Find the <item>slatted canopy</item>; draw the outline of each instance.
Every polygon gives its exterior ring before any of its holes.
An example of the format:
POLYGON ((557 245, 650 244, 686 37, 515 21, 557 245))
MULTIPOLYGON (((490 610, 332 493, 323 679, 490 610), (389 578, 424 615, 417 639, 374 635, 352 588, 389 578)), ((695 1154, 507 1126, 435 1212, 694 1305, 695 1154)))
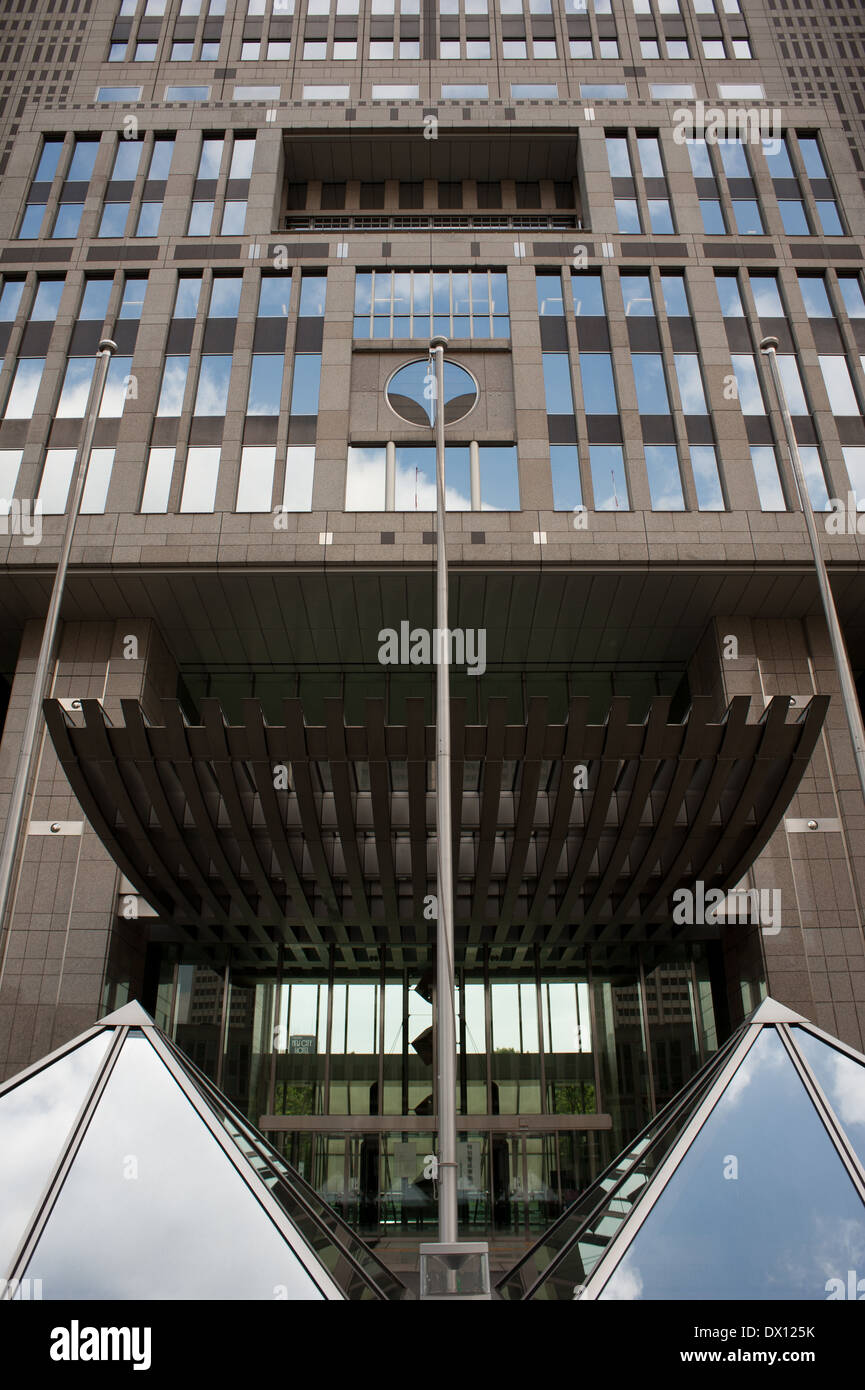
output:
MULTIPOLYGON (((386 724, 383 700, 369 699, 363 726, 346 726, 341 699, 327 700, 325 725, 308 725, 299 699, 285 700, 283 725, 266 724, 258 700, 245 700, 243 724, 228 724, 218 701, 204 700, 200 725, 189 725, 176 701, 162 701, 162 724, 149 723, 137 701, 121 700, 123 724, 114 725, 98 701, 84 699, 79 713, 68 714, 56 700, 45 701, 46 720, 58 755, 84 812, 120 868, 178 937, 206 947, 231 944, 250 965, 268 963, 284 942, 299 963, 323 961, 331 944, 365 961, 370 948, 386 943, 395 951, 434 940, 435 923, 425 899, 435 892, 435 726, 425 724, 423 700, 408 700, 405 725, 386 724)), ((479 948, 494 943, 514 960, 538 942, 567 956, 585 945, 712 935, 718 928, 673 924, 670 898, 675 889, 701 880, 707 888, 734 888, 771 836, 798 784, 819 736, 829 698, 817 695, 800 711, 779 695, 752 721, 749 697, 735 697, 720 722, 710 722, 708 700, 696 699, 684 721, 669 723, 669 697, 655 698, 644 723, 630 724, 628 699, 614 698, 604 724, 587 723, 587 699, 573 699, 565 723, 548 723, 545 699, 531 700, 525 723, 507 724, 505 700, 490 699, 486 724, 467 725, 462 700, 452 702, 452 785, 457 947, 470 963, 479 948)))

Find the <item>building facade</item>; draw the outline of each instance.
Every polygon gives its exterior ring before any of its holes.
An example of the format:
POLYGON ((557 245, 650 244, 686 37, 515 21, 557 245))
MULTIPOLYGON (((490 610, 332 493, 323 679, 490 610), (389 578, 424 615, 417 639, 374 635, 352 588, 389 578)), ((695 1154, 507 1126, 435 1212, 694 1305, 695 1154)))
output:
POLYGON ((414 1240, 436 1222, 428 1156, 435 1148, 434 486, 427 352, 432 333, 447 336, 447 546, 451 577, 461 1228, 518 1243, 542 1230, 680 1087, 766 992, 859 1049, 865 1041, 865 815, 776 398, 758 345, 772 333, 855 671, 865 671, 861 509, 865 507, 865 87, 862 7, 765 0, 13 0, 0 18, 0 452, 3 715, 0 794, 8 796, 100 338, 116 342, 93 444, 12 911, 0 945, 0 1076, 8 1076, 135 997, 361 1232, 414 1240))

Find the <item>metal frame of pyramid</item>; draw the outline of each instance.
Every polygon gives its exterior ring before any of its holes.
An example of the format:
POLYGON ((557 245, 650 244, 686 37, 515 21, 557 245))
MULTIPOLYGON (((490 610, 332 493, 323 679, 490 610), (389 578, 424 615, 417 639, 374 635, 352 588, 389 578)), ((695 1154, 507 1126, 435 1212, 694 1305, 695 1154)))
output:
POLYGON ((636 1238, 765 1029, 774 1029, 862 1205, 862 1233, 865 1242, 865 1143, 857 1150, 800 1045, 804 1033, 862 1067, 862 1091, 856 1095, 862 1118, 855 1123, 865 1125, 865 1057, 773 999, 767 998, 673 1099, 649 1123, 638 1136, 498 1282, 498 1291, 504 1299, 562 1298, 588 1300, 621 1295, 604 1293, 636 1238), (568 1275, 581 1265, 585 1271, 582 1281, 568 1284, 568 1275), (647 1171, 649 1154, 661 1155, 653 1171, 647 1171), (593 1262, 585 1253, 593 1245, 601 1251, 593 1262))
MULTIPOLYGON (((66 1118, 50 1170, 19 1234, 0 1289, 0 1302, 21 1297, 21 1282, 27 1280, 41 1238, 51 1224, 61 1193, 100 1106, 128 1038, 145 1038, 166 1070, 165 1085, 175 1084, 232 1166, 238 1180, 256 1200, 274 1228, 304 1273, 304 1285, 316 1291, 306 1296, 330 1300, 411 1298, 410 1292, 323 1199, 254 1128, 245 1116, 180 1052, 136 1001, 100 1019, 94 1026, 0 1086, 0 1117, 3 1099, 103 1033, 111 1033, 106 1049, 86 1084, 86 1093, 69 1127, 66 1118)), ((219 1207, 209 1216, 209 1229, 219 1231, 219 1207)), ((86 1284, 87 1249, 81 1249, 82 1284, 86 1284)), ((192 1290, 178 1297, 201 1298, 209 1294, 192 1290)), ((137 1252, 126 1248, 123 1258, 134 1263, 137 1252)), ((4 1200, 4 1184, 0 1180, 0 1217, 4 1200)), ((154 1287, 151 1298, 166 1297, 154 1287)), ((220 1165, 233 1186, 231 1171, 220 1165)), ((178 1163, 183 1161, 182 1146, 178 1146, 178 1163)), ((153 1219, 158 1219, 158 1192, 153 1219)), ((169 1134, 164 1152, 170 1155, 169 1134)), ((282 1249, 277 1238, 272 1248, 282 1249)), ((40 1296, 52 1297, 46 1288, 40 1296)))

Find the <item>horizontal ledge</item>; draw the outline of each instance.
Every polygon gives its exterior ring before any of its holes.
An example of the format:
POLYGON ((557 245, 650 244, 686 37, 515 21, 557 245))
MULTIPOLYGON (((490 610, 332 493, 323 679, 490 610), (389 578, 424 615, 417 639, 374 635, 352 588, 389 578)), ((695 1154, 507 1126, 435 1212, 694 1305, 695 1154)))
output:
MULTIPOLYGON (((277 1115, 260 1115, 257 1127, 264 1132, 381 1133, 393 1131, 429 1133, 437 1131, 438 1123, 434 1116, 400 1115, 291 1116, 277 1115)), ((609 1113, 587 1115, 469 1115, 456 1117, 457 1131, 548 1133, 560 1132, 612 1130, 612 1118, 609 1113)))

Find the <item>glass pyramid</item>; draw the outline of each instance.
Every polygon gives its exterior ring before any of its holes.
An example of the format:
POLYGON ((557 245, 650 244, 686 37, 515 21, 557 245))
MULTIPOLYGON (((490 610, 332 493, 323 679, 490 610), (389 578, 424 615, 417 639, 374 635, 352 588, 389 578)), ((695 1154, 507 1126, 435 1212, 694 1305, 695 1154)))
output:
POLYGON ((43 1299, 375 1300, 409 1298, 404 1286, 203 1075, 165 1037, 139 1005, 131 1003, 0 1088, 0 1259, 5 1277, 3 1299, 34 1295, 43 1299))
POLYGON ((819 1300, 848 1297, 849 1271, 865 1271, 865 1058, 768 998, 682 1091, 498 1284, 504 1299, 697 1300, 819 1300))

